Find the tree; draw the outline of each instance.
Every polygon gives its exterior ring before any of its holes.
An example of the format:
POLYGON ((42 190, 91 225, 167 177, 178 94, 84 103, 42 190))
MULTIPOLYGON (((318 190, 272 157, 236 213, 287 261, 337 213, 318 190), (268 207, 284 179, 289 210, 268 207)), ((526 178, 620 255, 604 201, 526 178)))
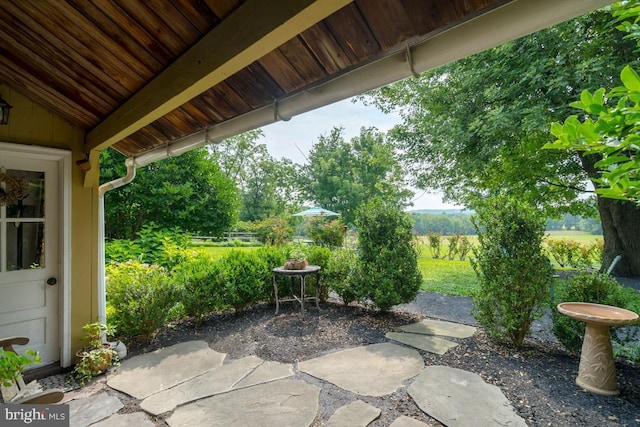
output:
POLYGON ((280 215, 291 210, 293 206, 297 206, 298 197, 297 184, 298 179, 297 166, 287 159, 276 160, 268 152, 266 145, 257 143, 263 135, 262 130, 254 130, 225 140, 219 144, 211 145, 210 150, 212 159, 219 164, 223 173, 235 182, 239 190, 241 203, 239 218, 243 221, 256 221, 280 215))
MULTIPOLYGON (((580 198, 586 189, 585 181, 598 179, 593 167, 598 157, 540 149, 554 138, 549 132, 549 124, 571 114, 569 104, 582 89, 613 85, 618 79, 620 65, 637 59, 633 51, 634 45, 616 31, 609 12, 597 11, 426 73, 418 79, 410 79, 376 91, 370 99, 384 110, 401 109, 404 122, 389 134, 405 154, 404 163, 412 172, 415 184, 420 188, 443 190, 446 199, 474 208, 485 198, 498 194, 509 194, 544 208, 550 217, 566 213, 590 215, 596 206, 602 219, 605 244, 604 265, 608 266, 621 248, 631 247, 628 241, 640 233, 640 214, 632 204, 580 198)), ((640 276, 640 252, 626 252, 619 274, 640 276)))
MULTIPOLYGON (((126 238, 133 239, 145 223, 154 222, 161 227, 168 228, 179 227, 188 232, 210 235, 220 235, 236 221, 238 205, 237 192, 233 183, 221 173, 217 165, 209 160, 207 150, 203 148, 188 152, 180 156, 166 159, 138 169, 136 177, 130 184, 108 192, 105 196, 105 234, 111 238, 126 238)), ((125 175, 124 157, 112 150, 104 150, 101 156, 101 183, 107 182, 125 175)))
POLYGON ((324 207, 341 213, 346 224, 354 223, 356 210, 368 199, 377 197, 405 207, 412 193, 404 188, 404 174, 401 169, 393 146, 385 140, 385 136, 374 128, 361 128, 360 134, 349 142, 344 140, 343 129, 334 127, 328 136, 321 135, 309 154, 309 164, 303 172, 302 184, 307 198, 324 207))

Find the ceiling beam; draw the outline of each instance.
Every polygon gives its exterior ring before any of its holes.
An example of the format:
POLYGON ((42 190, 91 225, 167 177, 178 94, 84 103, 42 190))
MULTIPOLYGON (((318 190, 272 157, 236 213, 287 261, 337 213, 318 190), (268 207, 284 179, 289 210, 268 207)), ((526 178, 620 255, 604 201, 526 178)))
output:
POLYGON ((175 109, 234 74, 305 30, 351 2, 352 0, 248 0, 160 74, 146 85, 86 135, 84 151, 101 150, 125 138, 145 126, 175 109))

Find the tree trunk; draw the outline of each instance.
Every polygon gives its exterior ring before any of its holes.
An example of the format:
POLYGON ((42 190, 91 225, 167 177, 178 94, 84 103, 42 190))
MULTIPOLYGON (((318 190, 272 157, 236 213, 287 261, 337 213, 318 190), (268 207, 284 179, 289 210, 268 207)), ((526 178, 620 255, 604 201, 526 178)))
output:
POLYGON ((598 196, 598 207, 601 219, 604 241, 604 249, 602 270, 606 271, 618 254, 622 257, 611 274, 625 277, 640 276, 640 209, 634 203, 605 198, 598 196))
MULTIPOLYGON (((597 196, 598 207, 603 231, 604 245, 603 261, 601 269, 605 273, 616 257, 620 254, 621 258, 611 273, 616 276, 629 277, 640 276, 640 208, 633 203, 597 196)), ((586 156, 580 155, 581 164, 596 189, 599 185, 597 179, 601 175, 594 165, 601 157, 594 155, 586 156)))

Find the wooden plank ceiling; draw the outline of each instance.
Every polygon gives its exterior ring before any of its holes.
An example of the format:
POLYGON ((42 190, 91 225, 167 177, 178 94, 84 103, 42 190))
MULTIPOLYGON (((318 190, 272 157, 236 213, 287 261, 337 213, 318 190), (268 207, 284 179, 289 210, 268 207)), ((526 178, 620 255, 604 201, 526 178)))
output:
MULTIPOLYGON (((0 81, 88 132, 95 128, 222 22, 245 5, 242 0, 3 0, 0 9, 0 81)), ((436 32, 502 4, 505 0, 356 0, 286 42, 174 110, 112 145, 126 156, 133 156, 264 106, 298 91, 306 89, 381 57, 418 37, 436 32)))

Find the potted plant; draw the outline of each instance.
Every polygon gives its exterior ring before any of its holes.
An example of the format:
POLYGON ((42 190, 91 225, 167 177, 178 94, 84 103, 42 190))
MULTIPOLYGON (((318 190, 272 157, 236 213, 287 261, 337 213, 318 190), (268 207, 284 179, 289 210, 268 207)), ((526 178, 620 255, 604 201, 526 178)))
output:
POLYGON ((76 352, 76 364, 72 376, 83 385, 94 377, 103 373, 111 366, 117 366, 119 363, 118 355, 116 351, 112 349, 111 345, 103 340, 107 335, 111 335, 115 332, 114 328, 100 322, 83 325, 84 339, 89 344, 76 352))
POLYGON ((285 262, 284 267, 285 270, 302 270, 306 268, 308 264, 306 257, 306 253, 300 245, 296 245, 289 252, 289 259, 285 262))
POLYGON ((38 354, 38 353, 30 349, 25 350, 24 354, 18 354, 12 351, 6 351, 0 348, 0 385, 7 387, 11 387, 23 373, 27 366, 34 363, 40 363, 41 359, 38 354))

